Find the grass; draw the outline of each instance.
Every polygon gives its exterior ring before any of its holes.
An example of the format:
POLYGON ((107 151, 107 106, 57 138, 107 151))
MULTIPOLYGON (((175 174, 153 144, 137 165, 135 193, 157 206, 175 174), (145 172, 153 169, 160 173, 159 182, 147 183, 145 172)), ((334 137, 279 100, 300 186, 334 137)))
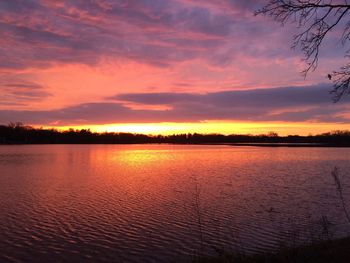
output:
POLYGON ((350 262, 350 238, 344 238, 342 239, 328 241, 324 241, 319 243, 311 244, 294 248, 281 248, 277 253, 271 253, 252 255, 240 255, 223 252, 219 255, 215 257, 205 257, 197 258, 192 261, 194 263, 249 263, 291 263, 289 262, 298 263, 335 263, 350 262))
MULTIPOLYGON (((335 263, 350 262, 350 237, 340 239, 332 240, 330 232, 330 223, 326 216, 322 216, 320 224, 322 228, 322 232, 326 234, 327 239, 314 242, 306 245, 296 246, 294 242, 290 243, 293 245, 281 247, 278 251, 271 253, 273 252, 251 255, 240 254, 224 251, 217 251, 217 256, 195 256, 191 262, 196 263, 277 263, 335 263)), ((344 214, 348 222, 350 223, 350 218, 343 192, 344 188, 342 177, 338 168, 336 166, 331 172, 344 214)), ((199 199, 197 195, 196 203, 199 204, 199 199)), ((203 241, 203 236, 201 236, 201 245, 203 241)), ((201 225, 201 220, 198 220, 199 224, 201 225)), ((204 255, 202 253, 198 255, 204 255)), ((198 191, 196 187, 198 196, 198 191)))

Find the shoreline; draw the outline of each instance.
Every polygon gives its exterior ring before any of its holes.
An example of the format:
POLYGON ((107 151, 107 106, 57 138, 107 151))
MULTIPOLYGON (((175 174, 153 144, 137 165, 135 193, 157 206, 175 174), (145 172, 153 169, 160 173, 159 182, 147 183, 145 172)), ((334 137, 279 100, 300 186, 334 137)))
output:
POLYGON ((308 148, 350 148, 350 144, 345 144, 323 143, 258 143, 254 142, 250 143, 229 143, 231 142, 223 143, 182 143, 160 142, 151 142, 147 143, 147 142, 142 143, 138 142, 134 143, 93 143, 95 142, 89 143, 80 143, 75 143, 0 143, 0 146, 9 146, 14 145, 12 146, 27 145, 204 145, 208 146, 213 145, 232 146, 255 147, 265 147, 274 148, 278 147, 297 148, 303 148, 301 147, 308 148))
POLYGON ((191 262, 196 263, 265 263, 269 262, 276 263, 300 262, 317 263, 331 263, 329 262, 346 263, 350 261, 350 237, 343 238, 316 242, 295 247, 283 247, 274 253, 261 253, 252 255, 236 254, 224 251, 221 252, 218 256, 208 257, 202 257, 196 258, 191 262))

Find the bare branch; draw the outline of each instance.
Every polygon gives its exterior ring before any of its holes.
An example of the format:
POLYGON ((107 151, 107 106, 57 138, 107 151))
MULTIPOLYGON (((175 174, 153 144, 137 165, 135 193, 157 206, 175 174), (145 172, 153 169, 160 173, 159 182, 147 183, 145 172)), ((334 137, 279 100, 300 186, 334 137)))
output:
MULTIPOLYGON (((338 0, 336 4, 331 0, 270 0, 268 4, 261 9, 255 12, 256 15, 266 15, 271 17, 276 21, 282 24, 289 22, 296 22, 299 28, 303 28, 302 32, 294 36, 292 48, 298 48, 304 53, 305 61, 307 66, 303 72, 305 78, 308 73, 314 71, 318 66, 319 55, 321 46, 329 32, 339 26, 344 24, 343 20, 349 19, 350 5, 344 0, 342 5, 338 0)), ((334 85, 334 89, 330 92, 334 95, 334 102, 338 101, 345 95, 350 94, 350 65, 342 66, 339 71, 335 71, 331 74, 334 85)), ((340 38, 342 45, 347 45, 350 39, 350 21, 346 21, 340 38)))
POLYGON ((329 93, 333 94, 333 100, 334 102, 338 102, 343 96, 350 94, 350 64, 348 64, 344 66, 338 71, 334 71, 332 74, 332 78, 334 83, 334 87, 332 91, 329 93))

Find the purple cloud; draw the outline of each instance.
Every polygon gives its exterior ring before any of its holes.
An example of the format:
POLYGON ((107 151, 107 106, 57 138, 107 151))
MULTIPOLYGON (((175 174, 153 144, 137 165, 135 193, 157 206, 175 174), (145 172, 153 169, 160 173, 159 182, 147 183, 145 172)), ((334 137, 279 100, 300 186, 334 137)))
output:
POLYGON ((257 18, 252 15, 255 7, 259 5, 259 1, 217 1, 215 5, 193 5, 185 1, 175 0, 166 1, 160 0, 116 1, 92 1, 76 0, 59 2, 42 0, 13 0, 0 2, 0 38, 4 40, 0 46, 0 68, 7 69, 21 69, 31 67, 46 67, 56 63, 79 63, 93 65, 105 58, 116 59, 126 59, 159 66, 168 66, 178 62, 186 61, 196 58, 204 60, 209 63, 222 66, 237 59, 238 54, 257 57, 267 57, 292 56, 288 49, 280 50, 287 45, 285 40, 280 41, 275 38, 275 32, 279 25, 272 24, 262 25, 261 18, 257 18), (249 17, 238 11, 249 10, 249 17), (274 47, 268 39, 273 38, 274 47))
POLYGON ((53 96, 47 91, 47 87, 46 87, 34 82, 21 79, 17 77, 6 77, 2 76, 0 79, 0 106, 8 105, 11 106, 23 106, 29 103, 33 102, 40 101, 48 97, 53 96))
POLYGON ((0 123, 6 123, 13 121, 21 121, 28 124, 44 124, 71 125, 97 123, 95 124, 126 122, 195 122, 207 120, 230 120, 253 121, 303 121, 348 123, 350 119, 349 115, 350 109, 345 101, 336 104, 332 103, 328 91, 330 87, 325 85, 304 87, 286 87, 278 88, 216 92, 204 94, 180 93, 150 93, 118 95, 107 99, 117 101, 115 102, 87 103, 56 110, 44 111, 32 111, 4 110, 0 111, 0 123), (166 105, 171 108, 167 110, 136 110, 128 107, 126 103, 137 103, 141 105, 166 105))
POLYGON ((174 93, 141 93, 121 94, 107 98, 116 100, 125 101, 143 104, 158 105, 164 104, 168 105, 188 103, 197 103, 225 107, 257 107, 261 108, 280 107, 298 107, 306 105, 311 105, 318 106, 321 104, 327 104, 330 102, 329 87, 330 86, 326 85, 320 85, 308 87, 288 87, 264 89, 240 90, 231 91, 215 92, 204 94, 174 93))

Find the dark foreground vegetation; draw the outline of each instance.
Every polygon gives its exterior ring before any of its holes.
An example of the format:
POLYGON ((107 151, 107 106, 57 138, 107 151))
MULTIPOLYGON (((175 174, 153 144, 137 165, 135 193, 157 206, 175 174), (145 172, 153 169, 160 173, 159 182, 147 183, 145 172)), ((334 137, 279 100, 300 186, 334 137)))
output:
MULTIPOLYGON (((350 262, 350 237, 348 232, 347 237, 338 239, 332 239, 334 235, 334 231, 332 234, 332 224, 326 216, 321 216, 320 225, 322 234, 316 239, 312 238, 306 243, 302 243, 305 245, 298 245, 295 239, 296 235, 291 235, 289 240, 283 240, 280 245, 278 251, 257 254, 253 255, 248 255, 244 253, 237 253, 216 249, 217 256, 204 257, 199 255, 194 258, 192 262, 195 263, 334 263, 343 263, 350 262)), ((343 194, 344 188, 343 176, 340 172, 338 167, 334 167, 331 173, 335 184, 337 194, 347 222, 350 225, 350 217, 347 204, 343 194)), ((312 234, 316 234, 317 231, 312 234)))
POLYGON ((140 134, 124 133, 116 133, 110 132, 100 133, 92 132, 88 129, 76 130, 70 129, 66 131, 60 131, 53 129, 34 128, 29 126, 25 126, 20 123, 6 125, 0 125, 0 144, 123 144, 156 143, 202 144, 214 144, 221 143, 247 145, 254 145, 256 144, 268 146, 281 145, 288 144, 288 146, 303 146, 307 143, 307 146, 337 146, 350 147, 350 131, 334 131, 317 135, 301 136, 297 135, 281 136, 273 132, 267 134, 257 135, 240 135, 234 134, 230 135, 214 134, 196 134, 156 135, 156 136, 140 134))
POLYGON ((222 253, 216 257, 199 257, 192 262, 201 263, 271 263, 291 263, 289 262, 298 263, 345 263, 350 262, 350 238, 345 238, 343 239, 325 241, 315 244, 292 248, 281 248, 277 253, 255 255, 249 256, 226 253, 222 253))

